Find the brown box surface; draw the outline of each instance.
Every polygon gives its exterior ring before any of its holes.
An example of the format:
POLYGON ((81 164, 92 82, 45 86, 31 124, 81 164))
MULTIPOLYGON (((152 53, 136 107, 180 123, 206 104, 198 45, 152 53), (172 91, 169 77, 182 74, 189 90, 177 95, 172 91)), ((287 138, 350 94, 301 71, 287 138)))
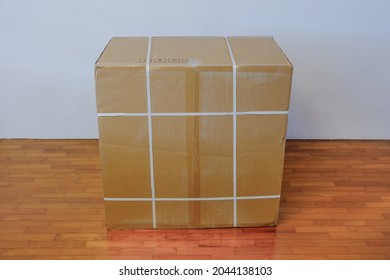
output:
POLYGON ((96 64, 95 73, 97 105, 106 220, 107 228, 202 228, 256 226, 271 226, 277 223, 283 169, 284 153, 292 74, 292 65, 271 37, 123 37, 111 39, 96 64))

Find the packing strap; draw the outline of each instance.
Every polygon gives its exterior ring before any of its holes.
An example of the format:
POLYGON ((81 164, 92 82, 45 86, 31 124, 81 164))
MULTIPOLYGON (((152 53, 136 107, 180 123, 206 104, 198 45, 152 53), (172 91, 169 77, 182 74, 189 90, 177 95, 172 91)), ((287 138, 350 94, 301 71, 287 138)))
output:
POLYGON ((236 99, 237 93, 237 67, 232 50, 227 37, 225 37, 226 42, 229 52, 233 68, 232 70, 233 82, 233 112, 232 116, 233 122, 233 226, 236 227, 237 225, 237 136, 236 138, 237 130, 237 117, 236 119, 237 113, 236 99))
POLYGON ((153 228, 156 228, 156 212, 155 193, 154 170, 153 144, 152 123, 151 97, 150 82, 150 62, 152 42, 152 37, 148 37, 148 45, 146 61, 146 83, 147 103, 147 107, 148 113, 147 111, 148 121, 149 143, 149 148, 150 170, 151 193, 152 196, 152 216, 153 228))
POLYGON ((149 116, 156 117, 182 116, 223 116, 246 115, 284 115, 289 113, 289 111, 246 111, 244 112, 188 112, 168 112, 136 113, 98 113, 97 116, 100 117, 122 117, 120 116, 129 117, 145 117, 149 116))
MULTIPOLYGON (((252 196, 230 197, 214 197, 192 198, 184 197, 186 198, 156 198, 153 200, 158 201, 230 201, 235 199, 238 200, 248 200, 269 199, 279 199, 281 195, 266 195, 262 196, 252 196)), ((122 198, 108 197, 104 197, 105 202, 106 201, 152 201, 152 198, 122 198)))

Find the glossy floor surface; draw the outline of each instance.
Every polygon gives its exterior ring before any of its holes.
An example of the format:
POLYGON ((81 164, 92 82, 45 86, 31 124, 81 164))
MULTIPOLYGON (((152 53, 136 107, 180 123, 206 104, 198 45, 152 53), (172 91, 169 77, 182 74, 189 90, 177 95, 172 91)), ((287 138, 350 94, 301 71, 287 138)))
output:
POLYGON ((98 140, 0 140, 0 259, 390 259, 390 141, 287 141, 279 225, 271 228, 220 229, 198 230, 155 230, 109 231, 105 229, 98 140))

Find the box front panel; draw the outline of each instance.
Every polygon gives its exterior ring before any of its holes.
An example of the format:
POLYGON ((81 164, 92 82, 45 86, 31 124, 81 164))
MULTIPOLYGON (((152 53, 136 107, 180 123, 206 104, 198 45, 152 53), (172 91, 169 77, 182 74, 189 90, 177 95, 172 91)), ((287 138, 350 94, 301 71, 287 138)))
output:
POLYGON ((106 224, 109 229, 151 229, 153 225, 152 218, 152 202, 148 201, 104 201, 105 208, 106 224))
POLYGON ((199 112, 232 112, 233 110, 232 99, 233 101, 232 91, 233 93, 232 86, 233 82, 231 69, 228 71, 213 71, 204 69, 199 72, 199 112))
POLYGON ((154 158, 155 182, 156 198, 217 197, 221 197, 232 196, 233 185, 232 160, 233 147, 232 142, 233 137, 232 132, 232 116, 211 116, 193 117, 171 116, 169 117, 157 117, 153 118, 153 136, 154 158))
POLYGON ((215 200, 211 201, 156 201, 157 223, 157 228, 199 228, 222 227, 231 227, 233 224, 233 202, 228 200, 224 201, 222 200, 215 200))
POLYGON ((151 84, 151 105, 153 113, 212 112, 232 112, 232 71, 223 71, 217 68, 208 70, 189 67, 160 68, 154 65, 150 74, 151 84))

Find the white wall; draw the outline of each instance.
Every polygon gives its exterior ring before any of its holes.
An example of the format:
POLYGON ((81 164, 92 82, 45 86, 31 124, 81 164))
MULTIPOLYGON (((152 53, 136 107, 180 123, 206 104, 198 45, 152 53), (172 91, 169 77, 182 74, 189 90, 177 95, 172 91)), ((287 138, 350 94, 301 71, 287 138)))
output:
POLYGON ((97 132, 94 87, 94 62, 109 39, 114 36, 177 35, 272 35, 295 65, 288 134, 288 138, 337 138, 390 139, 390 32, 390 0, 296 0, 257 0, 224 1, 220 0, 157 0, 153 1, 99 0, 91 1, 69 0, 44 0, 38 1, 0 0, 0 138, 96 138, 97 132))

